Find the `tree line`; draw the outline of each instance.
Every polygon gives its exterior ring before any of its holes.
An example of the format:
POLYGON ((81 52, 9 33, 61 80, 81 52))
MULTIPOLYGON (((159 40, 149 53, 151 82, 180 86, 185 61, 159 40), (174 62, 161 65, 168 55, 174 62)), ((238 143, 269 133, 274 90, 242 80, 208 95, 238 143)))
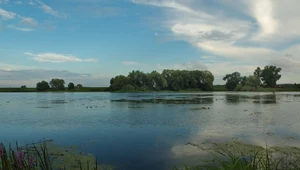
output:
MULTIPOLYGON (((44 80, 40 82, 37 83, 36 86, 37 91, 46 91, 50 90, 57 91, 64 90, 66 89, 65 85, 65 81, 62 79, 55 78, 53 79, 48 83, 48 82, 44 80)), ((76 87, 75 87, 74 83, 70 82, 67 87, 68 90, 74 90, 76 88, 81 88, 84 87, 80 84, 77 84, 76 87)))
POLYGON ((227 82, 226 83, 225 85, 228 91, 237 90, 254 90, 260 87, 272 88, 276 87, 276 83, 281 77, 281 75, 279 74, 282 69, 278 67, 274 66, 270 65, 272 66, 265 66, 263 70, 259 67, 257 67, 256 71, 255 69, 252 75, 246 76, 241 76, 240 72, 236 72, 229 74, 228 74, 222 79, 227 82))
POLYGON ((119 75, 115 77, 110 80, 110 90, 113 91, 146 91, 150 90, 153 91, 168 90, 175 91, 195 89, 208 91, 213 89, 213 84, 214 78, 213 74, 209 71, 205 71, 195 70, 191 71, 185 70, 170 70, 166 69, 160 73, 156 71, 152 71, 151 73, 146 73, 139 71, 134 71, 130 72, 127 76, 119 75))

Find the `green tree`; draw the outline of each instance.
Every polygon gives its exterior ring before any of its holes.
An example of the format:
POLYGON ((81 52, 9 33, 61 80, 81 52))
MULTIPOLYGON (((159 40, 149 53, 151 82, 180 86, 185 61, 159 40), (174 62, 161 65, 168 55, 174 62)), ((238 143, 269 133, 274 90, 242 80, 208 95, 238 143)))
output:
POLYGON ((254 71, 254 75, 259 81, 259 85, 263 84, 261 82, 261 75, 262 71, 260 67, 256 67, 258 68, 254 71))
POLYGON ((43 81, 39 82, 38 82, 36 86, 37 91, 45 91, 50 89, 50 87, 48 83, 49 82, 43 81))
POLYGON ((157 71, 153 71, 149 74, 148 75, 148 81, 149 81, 148 85, 150 89, 157 90, 162 90, 166 88, 167 86, 167 82, 163 76, 158 72, 157 71))
POLYGON ((281 75, 279 73, 282 69, 278 67, 274 66, 265 66, 263 70, 261 71, 261 75, 260 75, 263 82, 263 85, 267 87, 274 87, 276 86, 276 82, 281 78, 281 75))
POLYGON ((81 89, 79 88, 83 88, 84 87, 80 84, 78 84, 77 83, 76 88, 81 89))
POLYGON ((213 84, 214 78, 213 74, 209 71, 202 71, 201 75, 200 84, 200 88, 205 91, 208 91, 213 89, 213 84))
POLYGON ((22 89, 26 89, 27 88, 26 85, 22 85, 21 88, 22 89))
POLYGON ((74 90, 75 88, 75 87, 74 83, 70 82, 68 85, 68 90, 74 90))
POLYGON ((64 87, 65 81, 62 79, 55 78, 50 81, 50 85, 52 90, 65 90, 65 85, 64 87))
POLYGON ((251 87, 258 88, 259 87, 261 82, 260 81, 259 77, 258 77, 255 75, 252 75, 248 76, 246 83, 246 85, 251 87))
POLYGON ((130 79, 128 77, 121 75, 117 76, 116 77, 111 79, 110 82, 110 88, 112 91, 116 91, 121 90, 128 85, 130 85, 130 79))
POLYGON ((239 72, 235 72, 231 74, 227 74, 223 79, 225 81, 227 81, 225 87, 226 85, 227 90, 231 91, 234 90, 241 81, 242 80, 241 75, 239 72))

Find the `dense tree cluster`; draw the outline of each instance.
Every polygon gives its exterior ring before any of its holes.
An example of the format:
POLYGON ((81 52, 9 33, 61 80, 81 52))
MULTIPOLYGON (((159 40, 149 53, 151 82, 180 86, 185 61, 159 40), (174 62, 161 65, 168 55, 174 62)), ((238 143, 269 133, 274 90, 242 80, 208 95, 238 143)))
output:
MULTIPOLYGON (((37 83, 36 87, 37 91, 45 91, 50 90, 50 89, 55 91, 60 90, 65 90, 65 81, 62 79, 55 78, 53 79, 48 83, 48 82, 43 80, 43 81, 37 83)), ((68 85, 68 90, 74 90, 75 88, 75 87, 74 83, 70 82, 68 85)), ((82 88, 84 87, 80 84, 77 84, 76 88, 82 88)))
POLYGON ((75 88, 75 87, 74 83, 70 82, 68 85, 68 90, 74 90, 75 88))
POLYGON ((64 87, 65 81, 62 79, 54 78, 56 79, 52 79, 49 84, 50 84, 52 90, 65 90, 65 85, 64 87))
POLYGON ((282 77, 279 73, 282 69, 278 67, 274 66, 265 66, 263 70, 259 67, 254 71, 253 75, 249 75, 248 77, 242 77, 240 73, 239 72, 235 72, 231 74, 227 74, 223 79, 223 80, 227 81, 225 87, 226 85, 227 90, 236 90, 247 89, 252 88, 256 89, 261 86, 264 87, 272 87, 272 88, 276 86, 276 82, 282 77))
POLYGON ((50 89, 50 87, 48 83, 49 82, 47 82, 43 80, 43 81, 37 83, 36 87, 37 91, 45 91, 50 89))
POLYGON ((139 91, 156 90, 156 91, 163 90, 170 90, 175 91, 192 89, 211 90, 213 89, 213 85, 214 77, 212 73, 208 71, 202 71, 196 70, 192 71, 184 70, 163 70, 162 74, 154 70, 150 73, 146 73, 139 71, 134 71, 130 72, 127 76, 120 75, 115 77, 110 80, 110 89, 113 91, 125 90, 126 91, 135 91, 135 90, 139 91))

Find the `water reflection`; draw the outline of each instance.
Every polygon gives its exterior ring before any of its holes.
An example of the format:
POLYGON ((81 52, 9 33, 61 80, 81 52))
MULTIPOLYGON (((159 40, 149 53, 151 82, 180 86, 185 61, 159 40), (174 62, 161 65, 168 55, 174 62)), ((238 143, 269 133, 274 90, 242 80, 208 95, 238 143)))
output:
POLYGON ((102 163, 111 164, 124 169, 158 169, 165 166, 169 170, 176 162, 186 164, 192 160, 198 160, 197 155, 201 154, 201 149, 214 142, 236 139, 257 145, 265 145, 266 141, 270 144, 298 144, 300 139, 299 128, 300 111, 298 105, 300 100, 299 93, 225 93, 219 93, 134 93, 38 93, 13 95, 9 94, 0 94, 0 138, 9 141, 31 141, 38 140, 42 137, 53 139, 67 145, 86 145, 82 149, 97 156, 102 163), (90 140, 96 140, 91 144, 90 140))
POLYGON ((226 102, 229 104, 236 104, 242 102, 247 102, 251 101, 256 104, 276 104, 276 94, 262 94, 256 95, 258 94, 253 95, 235 94, 226 94, 225 97, 226 102))
POLYGON ((242 94, 234 94, 224 94, 225 103, 219 102, 223 100, 219 100, 212 105, 212 111, 211 118, 199 127, 197 131, 191 135, 187 142, 179 144, 173 146, 172 151, 174 158, 181 159, 192 158, 205 155, 208 153, 204 150, 209 147, 214 143, 225 143, 229 141, 236 140, 255 145, 265 147, 266 145, 271 146, 293 146, 300 147, 300 133, 298 130, 300 126, 296 119, 300 118, 300 111, 297 107, 298 101, 294 94, 285 94, 281 93, 271 94, 264 93, 260 94, 256 93, 242 94))

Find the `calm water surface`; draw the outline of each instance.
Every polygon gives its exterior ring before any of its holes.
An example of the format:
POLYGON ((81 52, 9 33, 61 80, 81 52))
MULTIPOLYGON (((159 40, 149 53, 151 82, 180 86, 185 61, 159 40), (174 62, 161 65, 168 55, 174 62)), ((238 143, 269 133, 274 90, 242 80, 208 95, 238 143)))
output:
POLYGON ((69 146, 74 145, 78 146, 82 151, 96 155, 99 163, 113 165, 120 169, 169 169, 175 165, 190 163, 198 159, 202 152, 188 143, 194 143, 200 145, 217 141, 221 142, 234 139, 238 139, 256 145, 287 145, 300 146, 300 93, 235 93, 216 92, 212 93, 92 93, 0 93, 0 142, 12 142, 29 143, 45 139, 53 139, 56 144, 69 146))

